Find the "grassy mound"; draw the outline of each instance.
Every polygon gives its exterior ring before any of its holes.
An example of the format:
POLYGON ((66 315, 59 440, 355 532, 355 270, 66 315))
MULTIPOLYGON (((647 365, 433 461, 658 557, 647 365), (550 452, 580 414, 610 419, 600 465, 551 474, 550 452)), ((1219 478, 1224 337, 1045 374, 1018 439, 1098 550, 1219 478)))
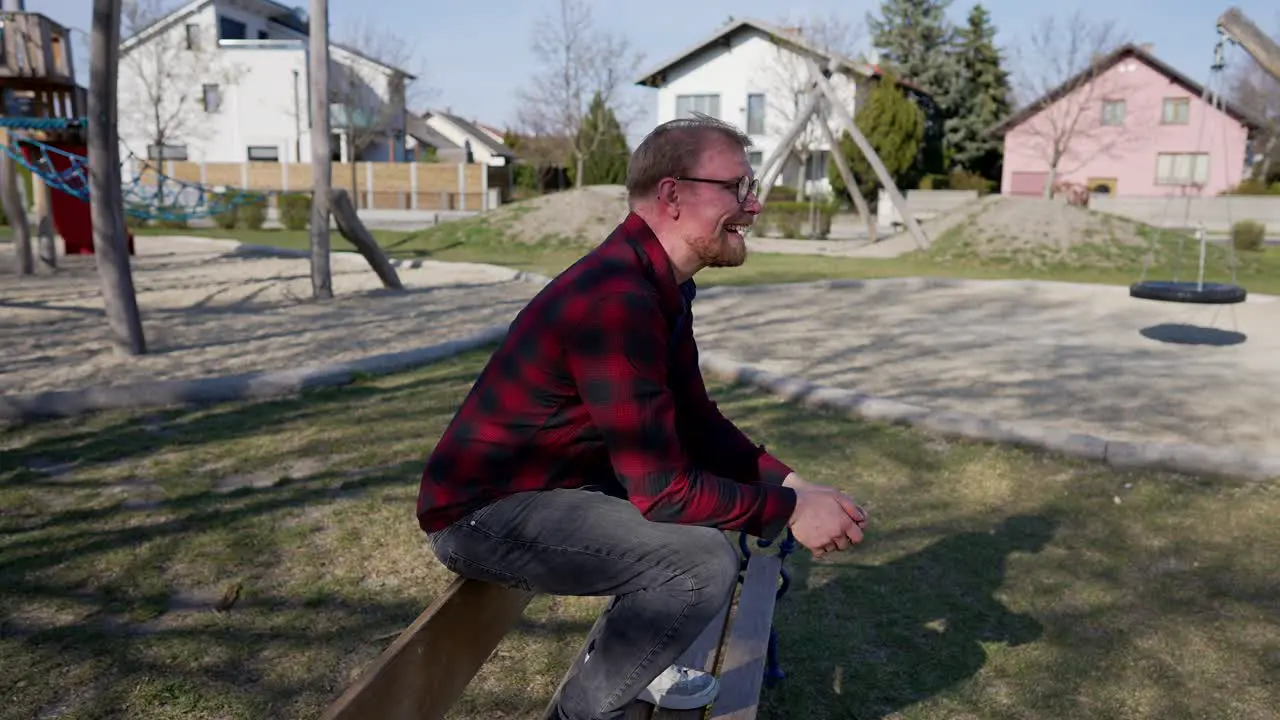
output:
MULTIPOLYGON (((950 266, 980 266, 991 269, 1022 269, 1034 271, 1073 270, 1141 270, 1149 256, 1149 274, 1171 277, 1175 272, 1184 279, 1196 276, 1199 251, 1198 241, 1189 233, 1164 230, 1127 219, 1043 199, 1001 197, 973 206, 962 219, 934 240, 930 248, 920 253, 923 259, 950 266)), ((1229 280, 1232 260, 1228 246, 1211 242, 1206 254, 1206 279, 1229 280)), ((1247 253, 1236 253, 1237 274, 1256 273, 1259 259, 1247 253)))

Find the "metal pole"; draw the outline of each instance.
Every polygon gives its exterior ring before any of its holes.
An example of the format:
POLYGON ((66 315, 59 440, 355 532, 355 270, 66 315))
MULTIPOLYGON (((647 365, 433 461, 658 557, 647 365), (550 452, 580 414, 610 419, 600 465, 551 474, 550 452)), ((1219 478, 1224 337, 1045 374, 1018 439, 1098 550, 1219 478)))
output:
POLYGON ((1203 221, 1201 221, 1198 231, 1198 236, 1200 244, 1199 255, 1198 283, 1197 288, 1199 292, 1203 290, 1205 266, 1207 238, 1203 221))

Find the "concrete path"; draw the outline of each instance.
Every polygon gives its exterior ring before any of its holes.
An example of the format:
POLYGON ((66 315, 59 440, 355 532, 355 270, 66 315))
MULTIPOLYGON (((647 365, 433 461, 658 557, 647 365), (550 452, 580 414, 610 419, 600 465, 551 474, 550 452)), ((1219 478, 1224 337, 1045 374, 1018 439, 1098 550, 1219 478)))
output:
POLYGON ((922 280, 888 280, 777 287, 715 289, 702 292, 695 306, 697 332, 701 348, 777 373, 935 409, 963 411, 1001 420, 1022 421, 1125 440, 1162 440, 1229 445, 1280 453, 1280 297, 1252 297, 1246 304, 1216 308, 1130 300, 1126 288, 1050 283, 949 281, 930 287, 922 280), (1172 342, 1189 340, 1239 344, 1195 345, 1172 342))

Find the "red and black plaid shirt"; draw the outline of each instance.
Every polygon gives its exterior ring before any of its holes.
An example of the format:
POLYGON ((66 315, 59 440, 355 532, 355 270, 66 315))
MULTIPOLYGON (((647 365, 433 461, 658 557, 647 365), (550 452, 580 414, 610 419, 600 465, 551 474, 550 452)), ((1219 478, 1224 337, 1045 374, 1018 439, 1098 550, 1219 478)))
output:
POLYGON ((554 279, 517 316, 428 459, 421 481, 417 510, 420 527, 429 533, 442 528, 478 507, 516 492, 619 483, 629 500, 651 521, 711 526, 772 539, 784 529, 794 507, 795 492, 779 485, 791 469, 745 437, 706 396, 691 325, 692 280, 678 286, 666 252, 644 220, 631 213, 602 244, 554 279))

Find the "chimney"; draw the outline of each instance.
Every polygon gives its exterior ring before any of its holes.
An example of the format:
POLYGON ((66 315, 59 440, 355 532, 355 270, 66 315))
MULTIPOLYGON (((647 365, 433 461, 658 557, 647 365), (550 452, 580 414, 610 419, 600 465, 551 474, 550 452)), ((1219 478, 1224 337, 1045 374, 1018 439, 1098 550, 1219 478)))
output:
POLYGON ((1148 42, 1140 44, 1139 47, 1142 52, 1150 55, 1154 55, 1154 45, 1148 42))

